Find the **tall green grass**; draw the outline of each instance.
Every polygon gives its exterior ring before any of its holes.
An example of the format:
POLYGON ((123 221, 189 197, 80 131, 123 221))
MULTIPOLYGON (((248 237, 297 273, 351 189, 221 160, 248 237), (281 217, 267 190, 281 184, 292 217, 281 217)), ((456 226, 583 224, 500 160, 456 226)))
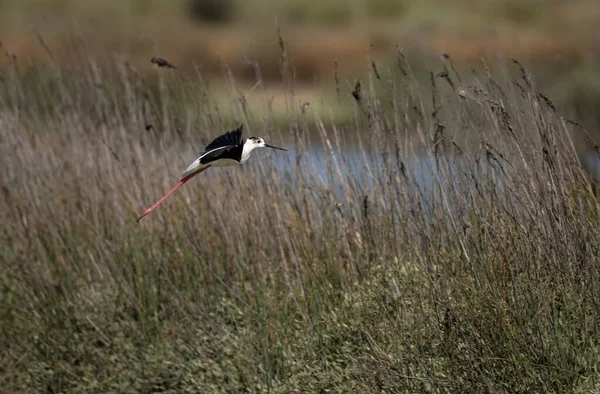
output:
POLYGON ((214 106, 205 80, 189 81, 175 72, 159 70, 156 82, 124 63, 103 71, 87 58, 68 70, 11 63, 0 84, 0 270, 0 380, 6 392, 318 392, 341 391, 370 392, 551 391, 598 390, 599 342, 600 219, 592 187, 574 149, 573 138, 588 138, 587 132, 555 112, 552 102, 536 89, 525 69, 520 80, 494 80, 484 69, 469 76, 456 74, 448 57, 431 76, 429 94, 423 95, 402 52, 393 68, 367 71, 358 94, 355 83, 339 82, 340 101, 354 108, 352 124, 320 117, 295 101, 293 71, 284 51, 281 61, 290 121, 284 128, 275 120, 267 97, 249 103, 231 81, 229 107, 214 106), (246 136, 257 135, 296 151, 281 162, 276 155, 260 151, 243 167, 211 170, 197 178, 137 225, 134 218, 178 180, 178 175, 207 142, 243 122, 246 136), (317 171, 314 143, 325 149, 325 171, 317 171), (349 140, 363 153, 359 166, 351 166, 349 140), (424 172, 433 181, 422 184, 424 172))

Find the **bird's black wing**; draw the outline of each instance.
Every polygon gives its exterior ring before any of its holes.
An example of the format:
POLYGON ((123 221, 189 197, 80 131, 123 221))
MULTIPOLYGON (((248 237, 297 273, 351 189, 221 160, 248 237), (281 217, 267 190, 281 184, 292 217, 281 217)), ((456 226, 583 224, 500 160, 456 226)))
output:
POLYGON ((237 145, 232 145, 222 146, 208 151, 202 155, 199 159, 201 164, 208 164, 214 161, 222 159, 229 159, 238 161, 240 160, 243 148, 243 144, 239 144, 237 145))
POLYGON ((239 125, 241 126, 237 129, 226 133, 214 139, 211 143, 207 145, 205 149, 205 153, 211 152, 213 150, 224 147, 231 146, 243 145, 242 136, 243 125, 239 125))

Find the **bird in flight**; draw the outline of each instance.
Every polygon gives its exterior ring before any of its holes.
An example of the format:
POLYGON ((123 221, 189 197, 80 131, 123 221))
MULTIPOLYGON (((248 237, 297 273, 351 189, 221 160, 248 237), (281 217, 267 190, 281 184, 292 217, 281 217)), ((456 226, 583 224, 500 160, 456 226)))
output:
POLYGON ((258 137, 250 137, 245 140, 242 137, 243 124, 238 129, 229 132, 214 139, 211 143, 207 145, 204 151, 181 175, 180 181, 164 196, 137 218, 137 222, 150 213, 179 188, 193 177, 201 173, 210 167, 222 167, 240 165, 246 162, 254 149, 266 147, 279 150, 288 151, 286 149, 266 144, 262 138, 258 137))

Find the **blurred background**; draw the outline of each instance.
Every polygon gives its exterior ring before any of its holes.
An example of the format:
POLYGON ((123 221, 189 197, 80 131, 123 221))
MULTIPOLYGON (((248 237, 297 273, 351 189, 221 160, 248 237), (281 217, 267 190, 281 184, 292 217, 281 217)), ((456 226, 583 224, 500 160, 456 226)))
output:
POLYGON ((253 65, 258 63, 267 88, 276 95, 282 80, 280 70, 281 51, 278 42, 278 24, 296 74, 296 92, 302 100, 325 103, 331 96, 337 59, 339 79, 343 85, 369 70, 372 59, 383 69, 394 62, 397 47, 406 53, 416 72, 426 77, 430 69, 438 65, 441 53, 449 53, 461 69, 482 69, 482 56, 491 67, 509 64, 511 57, 517 58, 531 70, 537 86, 560 105, 561 109, 593 130, 600 124, 600 68, 597 60, 600 49, 600 2, 593 0, 323 0, 315 1, 291 0, 128 0, 0 0, 0 39, 6 51, 16 55, 21 61, 48 57, 48 49, 52 54, 52 61, 66 66, 77 57, 93 55, 99 61, 124 60, 140 71, 151 70, 151 56, 159 56, 168 60, 190 78, 206 77, 216 84, 230 70, 237 83, 252 87, 257 79, 253 65))

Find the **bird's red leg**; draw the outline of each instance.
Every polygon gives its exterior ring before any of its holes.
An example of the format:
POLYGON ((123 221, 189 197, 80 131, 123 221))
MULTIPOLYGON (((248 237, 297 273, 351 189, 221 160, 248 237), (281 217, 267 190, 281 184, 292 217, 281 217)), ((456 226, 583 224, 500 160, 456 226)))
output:
POLYGON ((211 166, 208 166, 195 173, 191 174, 184 178, 179 181, 170 191, 138 217, 136 221, 138 222, 144 217, 154 210, 156 208, 180 187, 193 177, 201 173, 205 170, 211 166))

